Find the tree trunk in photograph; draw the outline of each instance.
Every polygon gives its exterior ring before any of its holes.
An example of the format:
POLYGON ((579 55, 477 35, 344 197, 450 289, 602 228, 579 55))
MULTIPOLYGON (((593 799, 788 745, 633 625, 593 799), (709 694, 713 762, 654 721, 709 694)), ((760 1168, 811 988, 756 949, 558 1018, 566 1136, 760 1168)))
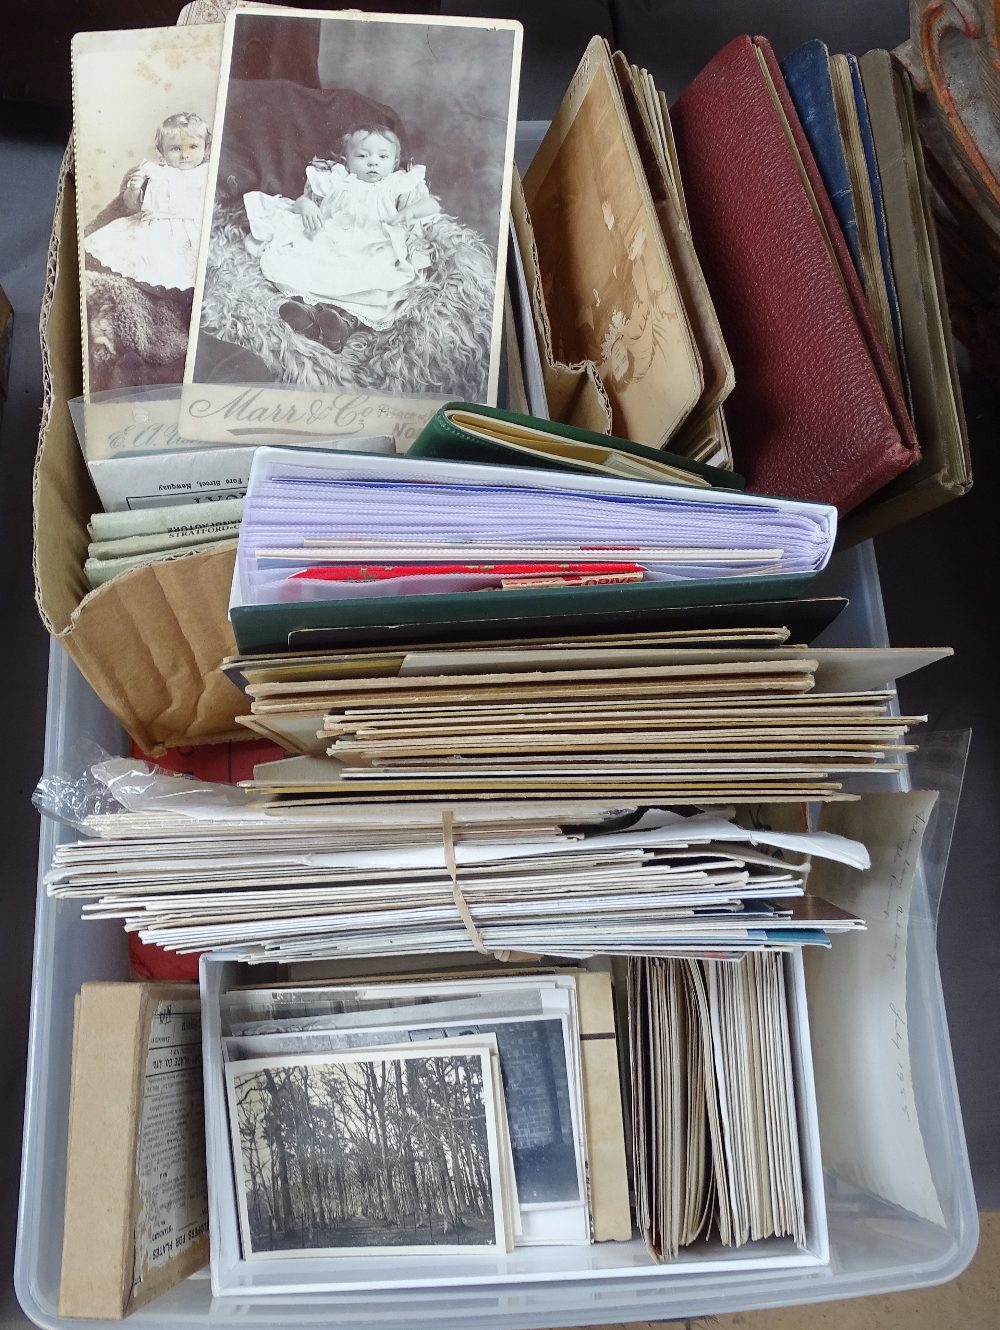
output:
POLYGON ((464 1184, 459 1163, 459 1151, 455 1128, 456 1100, 459 1091, 464 1089, 461 1063, 456 1064, 456 1084, 454 1088, 449 1087, 442 1063, 438 1062, 434 1066, 441 1100, 441 1106, 447 1117, 447 1133, 451 1156, 450 1185, 454 1195, 455 1220, 468 1208, 468 1199, 464 1194, 464 1184))
POLYGON ((492 1187, 488 1171, 484 1167, 484 1163, 481 1153, 477 1151, 476 1166, 479 1189, 483 1202, 482 1214, 486 1214, 492 1208, 492 1187))
POLYGON ((275 1230, 281 1230, 284 1226, 284 1218, 281 1213, 276 1161, 275 1124, 268 1118, 266 1133, 269 1149, 270 1187, 272 1222, 272 1243, 275 1230))
POLYGON ((396 1219, 395 1211, 393 1180, 387 1145, 387 1126, 386 1097, 388 1086, 386 1064, 382 1063, 381 1080, 375 1072, 375 1086, 378 1138, 381 1155, 381 1164, 386 1199, 384 1221, 390 1224, 396 1219))
POLYGON ((349 1204, 346 1190, 345 1177, 343 1135, 337 1116, 338 1102, 328 1092, 327 1097, 331 1137, 334 1159, 326 1168, 332 1181, 331 1189, 336 1202, 338 1220, 347 1217, 349 1204))
MULTIPOLYGON (((259 1233, 262 1225, 261 1202, 262 1194, 266 1194, 266 1182, 260 1157, 255 1124, 253 1134, 250 1140, 250 1146, 248 1159, 254 1198, 255 1229, 259 1233)), ((270 1207, 268 1216, 270 1222, 270 1207)))
POLYGON ((384 1124, 384 1102, 381 1102, 374 1067, 370 1064, 364 1064, 364 1091, 369 1109, 365 1121, 366 1131, 378 1163, 373 1163, 371 1174, 374 1196, 378 1211, 378 1217, 382 1223, 389 1223, 390 1211, 387 1184, 385 1148, 380 1123, 384 1124))
POLYGON ((482 1188, 482 1183, 478 1165, 478 1152, 473 1134, 467 1122, 462 1129, 462 1164, 466 1190, 471 1207, 477 1211, 481 1218, 484 1214, 485 1197, 482 1188))
POLYGON ((307 1128, 307 1150, 310 1179, 310 1186, 312 1191, 314 1220, 320 1230, 325 1229, 327 1225, 327 1217, 323 1194, 322 1158, 317 1152, 318 1135, 311 1092, 312 1088, 307 1068, 302 1068, 304 1081, 303 1086, 303 1098, 307 1128))
POLYGON ((431 1242, 433 1242, 434 1235, 433 1220, 434 1204, 433 1206, 433 1190, 430 1181, 427 1177, 425 1168, 421 1166, 419 1170, 419 1176, 423 1176, 424 1180, 422 1189, 426 1196, 426 1208, 428 1235, 431 1242))
MULTIPOLYGON (((289 1181, 287 1156, 283 1133, 280 1129, 272 1133, 277 1161, 277 1170, 280 1201, 281 1227, 285 1231, 295 1227, 295 1214, 292 1202, 289 1181)), ((271 1093, 272 1108, 276 1108, 283 1097, 270 1071, 264 1071, 264 1077, 271 1093)))
POLYGON ((443 1146, 438 1144, 435 1154, 438 1191, 441 1199, 445 1228, 452 1231, 456 1228, 458 1215, 457 1202, 451 1182, 447 1161, 443 1146))
POLYGON ((308 1068, 301 1068, 305 1081, 305 1087, 289 1072, 286 1076, 285 1085, 292 1122, 291 1138, 295 1146, 293 1158, 298 1167, 295 1190, 302 1200, 297 1209, 301 1216, 302 1234, 312 1236, 316 1230, 316 1218, 309 1169, 309 1156, 310 1146, 303 1103, 308 1094, 308 1068))
POLYGON ((482 1187, 480 1168, 480 1149, 476 1134, 476 1109, 478 1104, 474 1079, 470 1077, 467 1068, 463 1066, 459 1073, 459 1080, 462 1092, 462 1157, 468 1172, 468 1193, 469 1203, 481 1217, 486 1214, 488 1190, 482 1187))
MULTIPOLYGON (((414 1234, 417 1232, 419 1197, 413 1148, 412 1129, 409 1113, 407 1113, 401 1124, 401 1137, 404 1171, 414 1234)), ((395 1066, 396 1095, 400 1106, 410 1103, 408 1083, 404 1089, 403 1064, 397 1060, 395 1066)))

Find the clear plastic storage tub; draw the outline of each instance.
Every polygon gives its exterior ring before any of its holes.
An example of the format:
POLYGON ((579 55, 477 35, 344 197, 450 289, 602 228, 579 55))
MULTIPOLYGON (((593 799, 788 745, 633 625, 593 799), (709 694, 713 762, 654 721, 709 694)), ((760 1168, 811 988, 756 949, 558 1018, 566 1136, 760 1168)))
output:
MULTIPOLYGON (((944 1226, 932 1223, 827 1171, 826 1181, 831 1263, 823 1268, 708 1273, 669 1265, 653 1267, 639 1242, 604 1245, 587 1272, 567 1275, 559 1248, 552 1249, 551 1278, 536 1270, 530 1281, 410 1288, 257 1300, 213 1299, 206 1270, 129 1316, 136 1330, 145 1328, 326 1326, 378 1328, 468 1326, 508 1330, 683 1318, 901 1290, 948 1280, 960 1273, 976 1251, 977 1216, 956 1088, 935 949, 935 868, 932 862, 917 881, 909 925, 906 1012, 915 1096, 924 1146, 944 1217, 944 1226)), ((58 1315, 68 1103, 74 995, 84 981, 127 978, 126 940, 118 922, 82 922, 78 904, 48 899, 40 884, 38 894, 24 1143, 15 1282, 21 1306, 34 1323, 52 1328, 74 1324, 58 1315)), ((78 770, 94 743, 111 752, 123 751, 124 735, 63 652, 53 645, 50 668, 45 772, 78 770)), ((850 606, 823 638, 828 645, 886 645, 886 631, 873 552, 867 544, 837 556, 816 587, 850 597, 850 606)), ((814 1062, 850 1058, 864 1032, 854 1027, 813 1049, 814 1062)), ((41 830, 40 869, 46 869, 58 838, 74 834, 45 819, 41 830)), ((867 1084, 873 1112, 896 1070, 886 1061, 884 1082, 867 1084)), ((860 1141, 865 1129, 866 1103, 856 1103, 854 1116, 860 1141)), ((837 939, 829 963, 852 946, 848 939, 837 939)))

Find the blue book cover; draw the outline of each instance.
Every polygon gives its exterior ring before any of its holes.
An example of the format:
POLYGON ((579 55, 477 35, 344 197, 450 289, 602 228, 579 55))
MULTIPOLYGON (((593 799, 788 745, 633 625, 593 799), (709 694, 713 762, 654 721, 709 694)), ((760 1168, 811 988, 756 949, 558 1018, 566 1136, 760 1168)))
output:
POLYGON ((856 271, 863 280, 855 206, 834 97, 827 45, 814 38, 800 46, 781 62, 780 67, 836 214, 856 271))
POLYGON ((903 341, 902 326, 888 236, 882 188, 869 115, 857 58, 847 54, 852 83, 874 212, 880 257, 897 355, 904 387, 911 410, 910 393, 903 341))

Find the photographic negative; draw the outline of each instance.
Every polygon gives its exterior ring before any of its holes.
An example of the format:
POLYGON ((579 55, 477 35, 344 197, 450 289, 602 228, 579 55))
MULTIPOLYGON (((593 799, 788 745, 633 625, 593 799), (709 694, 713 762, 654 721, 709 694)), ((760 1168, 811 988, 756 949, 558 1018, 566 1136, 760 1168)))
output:
POLYGON ((209 175, 209 159, 222 50, 222 25, 79 34, 73 40, 74 143, 80 263, 85 396, 111 390, 182 382, 209 175))
POLYGON ((228 1063, 226 1074, 244 1257, 306 1256, 393 1251, 505 1251, 507 1247, 491 1054, 485 1043, 482 1049, 429 1054, 421 1050, 319 1054, 228 1063))
POLYGON ((656 448, 666 442, 696 403, 703 387, 701 367, 660 226, 634 144, 606 43, 593 39, 558 112, 523 181, 535 235, 543 295, 551 324, 556 358, 569 365, 589 360, 596 366, 611 403, 615 433, 656 448))
POLYGON ((248 8, 228 15, 210 185, 215 211, 206 221, 183 398, 183 434, 204 439, 356 435, 396 432, 405 443, 449 397, 494 402, 498 377, 509 198, 521 33, 516 22, 333 14, 288 10, 268 14, 248 8), (282 54, 280 79, 258 57, 263 46, 282 54))

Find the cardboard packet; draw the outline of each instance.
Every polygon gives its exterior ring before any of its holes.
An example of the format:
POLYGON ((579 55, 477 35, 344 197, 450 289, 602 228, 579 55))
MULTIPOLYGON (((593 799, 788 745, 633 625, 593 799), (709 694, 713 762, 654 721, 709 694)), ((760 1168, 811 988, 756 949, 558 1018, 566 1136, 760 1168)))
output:
POLYGON ((76 998, 59 1316, 118 1320, 205 1265, 208 1260, 208 1205, 205 1169, 201 1061, 200 1006, 197 986, 148 983, 87 983, 76 998))

